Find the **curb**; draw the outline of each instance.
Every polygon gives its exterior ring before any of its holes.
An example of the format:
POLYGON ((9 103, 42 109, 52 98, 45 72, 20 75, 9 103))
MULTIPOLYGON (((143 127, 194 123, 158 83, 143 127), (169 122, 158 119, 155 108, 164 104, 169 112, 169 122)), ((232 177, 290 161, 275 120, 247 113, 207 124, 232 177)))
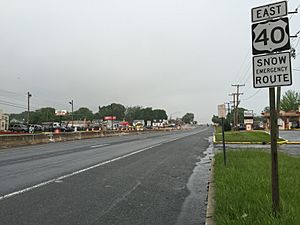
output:
POLYGON ((285 144, 294 145, 300 145, 300 142, 288 142, 285 144))
MULTIPOLYGON (((270 144, 270 143, 254 142, 226 142, 225 140, 225 144, 237 144, 250 145, 265 144, 270 144)), ((282 141, 278 141, 277 143, 278 145, 289 144, 296 144, 294 145, 300 144, 300 142, 289 142, 289 141, 285 139, 282 141)), ((222 144, 222 141, 216 141, 215 134, 213 137, 213 144, 222 144)))
MULTIPOLYGON (((225 142, 225 144, 240 144, 247 145, 262 144, 262 142, 225 142)), ((300 142, 295 142, 286 140, 284 141, 277 142, 278 145, 300 145, 300 142)), ((223 143, 219 141, 215 141, 212 143, 217 144, 221 144, 223 143)), ((271 143, 267 143, 263 145, 269 144, 271 143)))
POLYGON ((205 225, 215 225, 215 223, 213 219, 214 209, 214 193, 215 195, 214 188, 214 183, 213 179, 214 173, 214 163, 215 161, 213 157, 211 164, 211 171, 208 183, 208 192, 207 203, 207 207, 206 216, 205 225))

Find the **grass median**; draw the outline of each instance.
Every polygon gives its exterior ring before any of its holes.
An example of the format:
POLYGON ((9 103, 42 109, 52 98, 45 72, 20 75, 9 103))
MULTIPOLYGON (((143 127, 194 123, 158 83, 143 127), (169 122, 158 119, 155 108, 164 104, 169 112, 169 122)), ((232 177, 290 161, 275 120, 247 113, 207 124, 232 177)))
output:
POLYGON ((280 214, 276 217, 273 216, 272 211, 271 186, 271 166, 270 153, 266 151, 257 150, 230 151, 227 152, 228 162, 226 169, 223 163, 223 157, 222 153, 216 154, 215 159, 214 179, 215 185, 215 210, 214 219, 217 225, 300 225, 300 220, 300 157, 294 157, 281 153, 279 156, 279 171, 280 193, 280 203, 281 209, 280 214))
MULTIPOLYGON (((225 132, 225 142, 237 142, 241 143, 245 142, 256 143, 269 143, 270 141, 270 135, 267 133, 263 131, 229 131, 225 132)), ((222 133, 215 133, 215 137, 217 142, 221 142, 222 140, 222 133)), ((278 141, 284 141, 284 139, 279 138, 278 141)))

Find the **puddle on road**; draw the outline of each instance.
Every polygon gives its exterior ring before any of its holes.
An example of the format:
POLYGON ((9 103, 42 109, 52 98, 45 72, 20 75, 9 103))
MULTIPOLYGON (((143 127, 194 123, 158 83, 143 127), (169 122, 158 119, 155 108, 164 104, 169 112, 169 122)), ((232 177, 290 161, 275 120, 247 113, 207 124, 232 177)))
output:
POLYGON ((203 153, 206 155, 202 158, 200 158, 200 161, 196 163, 196 166, 193 171, 192 175, 191 175, 187 184, 187 187, 190 193, 190 195, 186 198, 182 207, 181 212, 177 220, 176 225, 196 225, 205 224, 206 210, 207 206, 206 202, 207 198, 207 190, 208 180, 210 172, 211 160, 214 156, 213 151, 213 147, 212 136, 209 140, 210 144, 206 151, 203 153))

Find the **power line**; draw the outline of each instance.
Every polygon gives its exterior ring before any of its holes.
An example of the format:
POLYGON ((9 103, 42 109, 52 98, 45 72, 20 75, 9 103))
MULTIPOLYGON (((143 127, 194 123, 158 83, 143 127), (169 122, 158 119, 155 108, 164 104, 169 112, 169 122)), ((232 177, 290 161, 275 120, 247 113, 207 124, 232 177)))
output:
MULTIPOLYGON (((291 15, 289 19, 290 21, 292 19, 295 14, 295 13, 291 15)), ((295 11, 299 11, 298 10, 300 6, 300 3, 296 8, 295 11)))
POLYGON ((26 109, 26 106, 21 104, 11 102, 3 100, 0 99, 0 102, 8 104, 17 105, 15 106, 25 107, 26 109))
POLYGON ((21 93, 13 92, 14 91, 9 91, 4 89, 0 89, 0 92, 8 94, 12 95, 10 94, 15 95, 21 95, 21 93))
POLYGON ((246 101, 252 98, 258 94, 262 89, 258 89, 256 92, 249 97, 245 99, 242 100, 245 101, 246 101))
POLYGON ((0 105, 4 105, 13 107, 22 109, 26 109, 26 107, 24 106, 16 105, 12 103, 9 103, 0 101, 0 105))
MULTIPOLYGON (((298 46, 300 39, 300 37, 298 37, 298 40, 295 46, 294 47, 295 50, 298 46)), ((300 31, 297 33, 298 34, 300 31)))

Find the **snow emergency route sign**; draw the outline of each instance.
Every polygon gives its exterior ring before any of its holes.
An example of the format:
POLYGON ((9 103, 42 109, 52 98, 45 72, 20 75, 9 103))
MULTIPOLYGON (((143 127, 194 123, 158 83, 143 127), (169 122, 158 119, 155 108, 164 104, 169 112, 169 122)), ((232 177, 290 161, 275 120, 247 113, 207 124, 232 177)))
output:
POLYGON ((282 52, 284 53, 271 54, 259 56, 253 56, 253 84, 254 88, 274 87, 281 86, 288 86, 292 85, 292 76, 291 69, 290 52, 282 52))

